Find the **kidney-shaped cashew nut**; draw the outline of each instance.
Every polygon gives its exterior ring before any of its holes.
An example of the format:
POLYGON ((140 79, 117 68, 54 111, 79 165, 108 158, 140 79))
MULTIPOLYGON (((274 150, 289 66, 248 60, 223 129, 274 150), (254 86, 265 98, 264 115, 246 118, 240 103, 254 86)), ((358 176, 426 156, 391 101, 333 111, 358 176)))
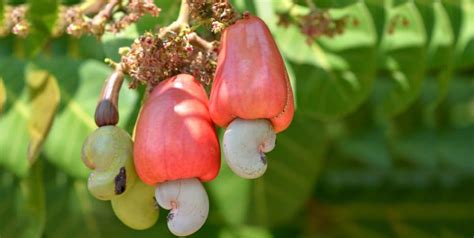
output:
POLYGON ((169 181, 159 184, 156 189, 155 194, 156 199, 159 205, 165 209, 171 210, 168 216, 168 228, 175 236, 187 236, 195 232, 201 228, 207 219, 209 208, 209 201, 208 196, 203 186, 199 180, 195 178, 190 179, 184 179, 169 181))
POLYGON ((267 168, 266 152, 270 152, 275 146, 276 135, 270 122, 264 119, 250 120, 245 120, 237 118, 232 121, 227 128, 224 134, 223 143, 224 157, 232 171, 241 177, 251 179, 257 178, 264 174, 267 168))

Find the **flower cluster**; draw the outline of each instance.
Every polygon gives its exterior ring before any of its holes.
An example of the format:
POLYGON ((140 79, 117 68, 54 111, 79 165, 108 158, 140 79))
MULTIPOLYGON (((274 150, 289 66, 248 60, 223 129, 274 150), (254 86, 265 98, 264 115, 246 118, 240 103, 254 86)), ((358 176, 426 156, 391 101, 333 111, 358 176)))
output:
POLYGON ((129 4, 128 4, 125 9, 126 14, 117 21, 110 25, 110 32, 118 32, 122 30, 132 24, 136 22, 147 13, 154 17, 158 17, 159 13, 160 13, 161 9, 156 6, 152 0, 130 0, 129 4))
POLYGON ((347 17, 338 19, 333 19, 327 11, 317 9, 313 9, 308 14, 297 16, 292 18, 289 13, 285 13, 279 14, 279 20, 278 25, 285 27, 287 27, 291 24, 294 24, 298 26, 302 34, 304 34, 307 38, 307 43, 310 44, 317 38, 323 35, 325 36, 332 37, 338 34, 342 34, 346 25, 347 17))
POLYGON ((138 83, 146 84, 152 87, 156 85, 160 82, 174 75, 181 73, 188 73, 193 75, 204 83, 208 84, 213 77, 217 56, 215 50, 203 47, 196 42, 194 33, 184 32, 178 33, 170 32, 163 37, 160 37, 156 34, 146 33, 136 40, 127 51, 122 52, 121 65, 123 71, 132 77, 131 88, 137 87, 138 83))
POLYGON ((25 37, 29 33, 30 25, 26 19, 26 13, 28 9, 27 5, 19 5, 12 7, 6 7, 5 16, 5 20, 3 28, 0 25, 0 36, 6 35, 10 32, 21 37, 25 37))
MULTIPOLYGON (((152 0, 130 0, 126 1, 116 0, 107 1, 98 1, 89 7, 83 4, 68 6, 59 6, 58 18, 52 31, 52 36, 59 36, 66 33, 75 37, 79 37, 85 34, 92 34, 99 37, 106 31, 115 33, 120 31, 137 21, 147 13, 155 17, 159 15, 161 9, 156 6, 152 0), (124 15, 117 19, 114 19, 115 16, 120 14, 124 15)), ((0 35, 6 35, 11 32, 16 35, 24 37, 29 33, 30 25, 26 18, 28 8, 28 4, 14 6, 7 6, 5 13, 5 22, 3 27, 0 26, 0 35)))
POLYGON ((215 33, 221 32, 224 28, 234 23, 240 16, 233 10, 232 5, 229 4, 227 0, 187 0, 189 5, 190 10, 190 14, 192 18, 199 22, 206 22, 210 23, 211 27, 211 31, 215 33))

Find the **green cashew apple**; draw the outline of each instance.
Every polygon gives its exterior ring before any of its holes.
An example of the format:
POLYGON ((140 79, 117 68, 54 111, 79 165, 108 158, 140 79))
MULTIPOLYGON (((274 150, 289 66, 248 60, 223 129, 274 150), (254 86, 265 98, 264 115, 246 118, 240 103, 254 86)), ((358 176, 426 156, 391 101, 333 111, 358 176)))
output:
POLYGON ((137 177, 134 166, 133 159, 133 143, 128 133, 120 128, 113 126, 105 126, 97 129, 86 139, 82 149, 82 160, 86 166, 93 170, 88 179, 88 189, 93 196, 101 200, 109 200, 126 192, 128 188, 133 186, 137 177))
POLYGON ((114 213, 123 223, 131 228, 138 230, 143 230, 149 228, 155 224, 158 219, 159 211, 154 197, 155 193, 155 186, 146 185, 139 178, 132 187, 123 195, 112 199, 111 202, 114 213))

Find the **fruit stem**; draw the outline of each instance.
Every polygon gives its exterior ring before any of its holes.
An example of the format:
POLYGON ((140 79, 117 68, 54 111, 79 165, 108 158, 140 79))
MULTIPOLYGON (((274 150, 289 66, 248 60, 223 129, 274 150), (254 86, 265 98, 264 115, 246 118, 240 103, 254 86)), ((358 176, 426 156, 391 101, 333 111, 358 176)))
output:
POLYGON ((95 121, 97 126, 100 127, 110 125, 116 125, 119 119, 118 104, 119 92, 124 79, 124 74, 122 71, 120 64, 117 64, 115 70, 106 80, 102 89, 96 109, 95 114, 95 121))
POLYGON ((184 28, 189 27, 189 19, 190 11, 189 7, 188 0, 181 0, 181 4, 179 14, 177 19, 169 25, 168 26, 161 29, 160 30, 159 34, 159 38, 163 38, 167 33, 171 32, 175 32, 179 31, 184 28))
POLYGON ((215 48, 213 43, 206 40, 200 37, 197 33, 193 32, 187 35, 187 36, 190 42, 201 47, 207 51, 208 52, 212 52, 214 49, 215 48))

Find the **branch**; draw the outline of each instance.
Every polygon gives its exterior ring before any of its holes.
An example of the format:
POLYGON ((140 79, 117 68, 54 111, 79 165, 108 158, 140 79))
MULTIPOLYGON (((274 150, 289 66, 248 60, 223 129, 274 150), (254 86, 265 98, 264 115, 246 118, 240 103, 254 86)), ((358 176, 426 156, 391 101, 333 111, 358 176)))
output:
POLYGON ((166 27, 160 29, 159 35, 159 38, 163 38, 167 34, 170 32, 177 32, 184 28, 189 26, 189 18, 190 12, 189 7, 188 0, 181 0, 181 4, 178 18, 172 23, 166 27))
POLYGON ((213 51, 215 47, 213 43, 206 40, 200 37, 197 33, 193 32, 187 35, 187 36, 190 42, 194 44, 199 46, 209 52, 213 51))
POLYGON ((92 33, 99 36, 103 34, 105 27, 105 23, 111 18, 113 13, 113 9, 118 5, 121 4, 121 0, 110 0, 105 6, 92 20, 91 25, 91 29, 92 33))

